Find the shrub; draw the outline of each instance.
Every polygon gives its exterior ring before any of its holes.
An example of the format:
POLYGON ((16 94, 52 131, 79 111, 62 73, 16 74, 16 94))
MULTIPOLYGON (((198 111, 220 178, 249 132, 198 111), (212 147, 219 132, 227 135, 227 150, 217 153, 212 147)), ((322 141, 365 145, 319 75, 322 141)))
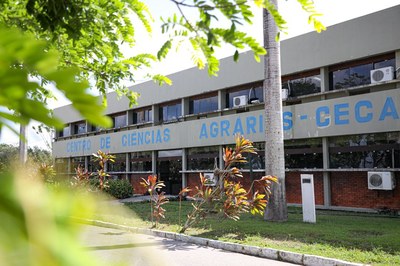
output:
POLYGON ((119 199, 122 199, 130 197, 133 195, 133 190, 132 186, 128 180, 124 179, 119 179, 115 180, 108 180, 108 185, 105 189, 106 192, 112 196, 119 199))

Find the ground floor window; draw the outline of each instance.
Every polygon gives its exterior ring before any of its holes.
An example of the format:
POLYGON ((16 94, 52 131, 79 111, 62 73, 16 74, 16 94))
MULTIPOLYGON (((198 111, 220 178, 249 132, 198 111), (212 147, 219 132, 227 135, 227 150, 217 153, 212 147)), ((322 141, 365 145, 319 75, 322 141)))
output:
POLYGON ((217 146, 212 146, 210 147, 202 147, 192 148, 188 149, 187 164, 187 170, 213 170, 216 162, 217 166, 218 166, 219 156, 219 147, 217 146))
POLYGON ((389 133, 363 134, 356 135, 342 136, 329 138, 329 156, 330 168, 388 168, 399 167, 400 157, 399 159, 400 132, 393 132, 389 133))
POLYGON ((296 168, 307 168, 311 169, 318 168, 323 168, 322 138, 311 138, 309 139, 285 140, 284 144, 285 160, 285 168, 293 169, 296 168))
POLYGON ((134 152, 130 154, 130 171, 134 172, 147 171, 152 171, 152 153, 153 152, 150 151, 146 152, 134 152))
POLYGON ((108 161, 107 166, 107 171, 110 172, 125 172, 126 170, 126 154, 113 154, 113 156, 115 156, 114 162, 108 161))
POLYGON ((83 156, 79 156, 81 157, 72 157, 71 160, 71 166, 70 171, 74 173, 75 173, 75 169, 79 168, 77 167, 79 166, 83 168, 85 168, 85 157, 83 156))
POLYGON ((56 172, 61 174, 62 173, 68 173, 68 158, 59 158, 55 159, 55 170, 56 172))

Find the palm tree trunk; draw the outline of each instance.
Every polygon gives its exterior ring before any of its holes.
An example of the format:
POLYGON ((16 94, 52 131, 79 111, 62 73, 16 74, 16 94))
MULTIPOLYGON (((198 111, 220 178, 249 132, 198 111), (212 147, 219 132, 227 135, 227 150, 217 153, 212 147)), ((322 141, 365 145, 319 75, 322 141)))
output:
MULTIPOLYGON (((278 184, 272 184, 272 194, 270 197, 264 217, 265 220, 274 221, 287 221, 287 209, 285 187, 284 152, 283 137, 282 109, 281 90, 281 76, 280 53, 280 42, 275 39, 278 29, 272 17, 265 8, 263 12, 264 46, 267 51, 264 61, 264 82, 265 122, 265 137, 266 141, 265 146, 265 168, 266 174, 273 175, 278 178, 278 184)), ((277 0, 270 0, 270 2, 278 8, 277 0)))

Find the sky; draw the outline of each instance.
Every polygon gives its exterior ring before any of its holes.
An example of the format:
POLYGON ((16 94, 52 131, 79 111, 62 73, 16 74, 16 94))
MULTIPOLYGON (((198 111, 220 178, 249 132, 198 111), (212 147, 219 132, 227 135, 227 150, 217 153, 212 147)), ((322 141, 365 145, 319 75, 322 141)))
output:
MULTIPOLYGON (((400 5, 400 0, 314 0, 315 6, 317 11, 323 15, 319 18, 326 27, 348 20, 391 7, 391 6, 400 5)), ((162 36, 159 24, 159 18, 169 16, 177 11, 169 0, 143 0, 148 6, 156 22, 153 26, 153 31, 151 36, 145 32, 143 28, 139 27, 135 28, 137 40, 137 45, 133 50, 125 49, 126 55, 139 52, 151 52, 156 53, 161 44, 166 40, 166 36, 162 36)), ((287 22, 288 30, 288 35, 281 35, 281 40, 287 39, 308 32, 313 31, 313 27, 307 23, 308 19, 307 13, 301 10, 300 6, 296 0, 279 0, 279 11, 287 22)), ((152 72, 166 75, 192 67, 191 55, 183 45, 177 53, 173 52, 163 61, 157 64, 152 67, 152 72)), ((262 44, 262 11, 258 9, 252 9, 255 16, 253 20, 253 25, 247 27, 243 29, 255 38, 262 44)), ((30 126, 28 132, 28 145, 46 148, 43 138, 50 140, 50 135, 46 134, 38 136, 30 126)), ((6 143, 16 145, 18 144, 18 137, 13 133, 7 129, 3 129, 0 136, 0 143, 6 143)), ((233 50, 227 47, 222 47, 217 52, 217 57, 221 58, 233 55, 233 50)), ((58 101, 49 103, 52 109, 69 103, 60 95, 56 94, 59 99, 58 101)), ((135 81, 140 82, 145 80, 139 78, 135 81)))

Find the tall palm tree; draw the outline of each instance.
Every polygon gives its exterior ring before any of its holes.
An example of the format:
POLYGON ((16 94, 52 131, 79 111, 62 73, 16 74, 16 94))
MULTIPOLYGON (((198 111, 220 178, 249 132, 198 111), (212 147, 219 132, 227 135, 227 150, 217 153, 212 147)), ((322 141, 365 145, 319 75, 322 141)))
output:
MULTIPOLYGON (((265 168, 266 174, 273 175, 278 177, 278 183, 272 185, 272 194, 269 201, 267 209, 264 215, 264 220, 275 221, 287 221, 287 210, 285 186, 284 154, 283 135, 282 109, 281 90, 281 75, 280 52, 280 42, 276 40, 278 29, 274 20, 270 13, 264 8, 263 13, 264 47, 267 51, 264 61, 264 86, 265 120, 265 161, 266 163, 265 168)), ((278 10, 278 0, 269 0, 278 10)))

